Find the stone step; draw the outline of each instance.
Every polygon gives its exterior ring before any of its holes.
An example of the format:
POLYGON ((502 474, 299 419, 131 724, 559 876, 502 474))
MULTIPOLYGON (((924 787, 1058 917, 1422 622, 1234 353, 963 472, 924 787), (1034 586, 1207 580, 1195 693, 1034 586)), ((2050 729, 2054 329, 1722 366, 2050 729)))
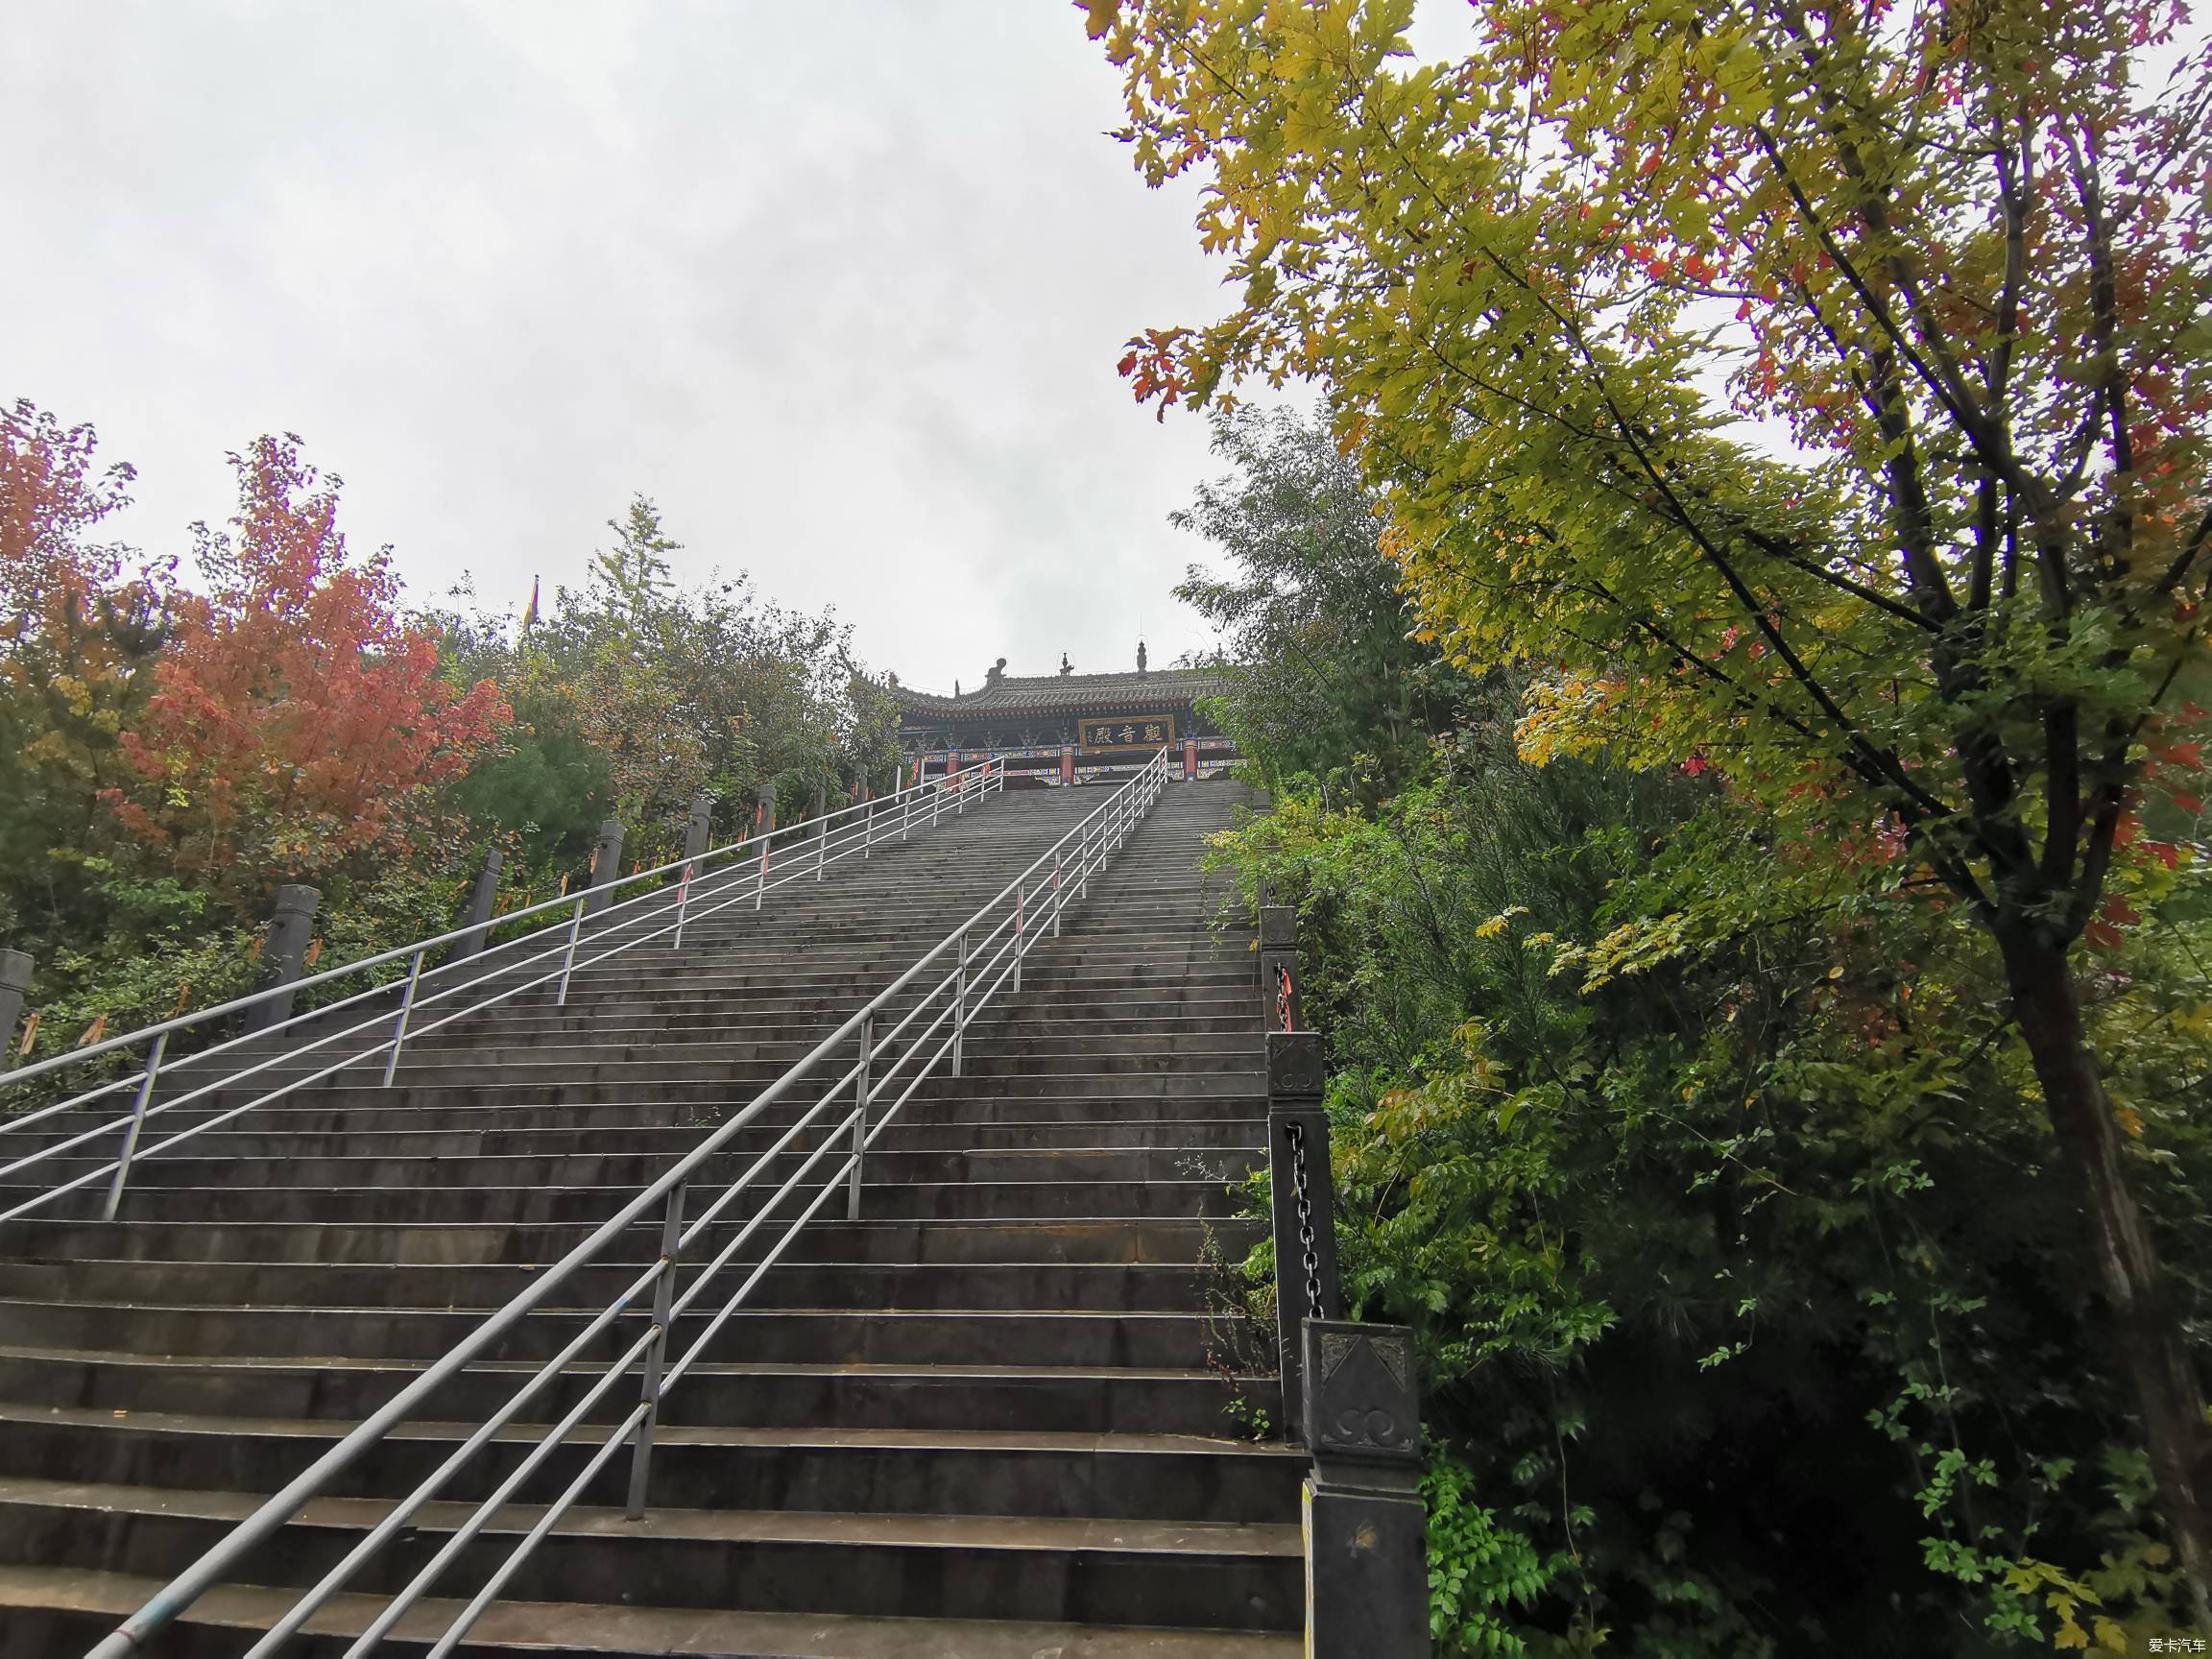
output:
MULTIPOLYGON (((1217 1344, 1221 1366, 996 1365, 955 1361, 702 1362, 665 1401, 664 1421, 673 1424, 786 1430, 834 1428, 895 1431, 1176 1434, 1209 1437, 1240 1433, 1254 1409, 1280 1420, 1280 1386, 1274 1377, 1239 1374, 1217 1344)), ((247 1419, 272 1415, 355 1420, 380 1407, 421 1372, 421 1360, 336 1355, 221 1355, 107 1353, 82 1348, 0 1345, 0 1399, 30 1413, 57 1407, 105 1412, 173 1411, 247 1419)), ((487 1360, 444 1382, 430 1397, 423 1420, 479 1423, 511 1401, 541 1362, 487 1360)), ((548 1382, 524 1415, 544 1422, 575 1407, 603 1371, 577 1365, 548 1382)), ((589 1413, 592 1421, 611 1422, 636 1399, 619 1386, 589 1413)))
MULTIPOLYGON (((131 1219, 375 1222, 440 1225, 486 1219, 521 1224, 607 1220, 637 1189, 449 1186, 445 1188, 178 1186, 150 1182, 133 1185, 126 1199, 131 1219)), ((1218 1180, 1177 1179, 1154 1181, 1056 1181, 934 1182, 868 1187, 863 1197, 867 1214, 893 1219, 1129 1216, 1225 1217, 1237 1214, 1238 1204, 1218 1180)), ((97 1189, 84 1189, 65 1195, 46 1208, 52 1215, 82 1219, 98 1213, 103 1198, 97 1189)))
MULTIPOLYGON (((714 1126, 733 1106, 726 1100, 644 1098, 560 1102, 526 1094, 478 1091, 452 1103, 408 1104, 370 1091, 327 1104, 295 1099, 274 1103, 228 1120, 239 1131, 281 1136, 293 1132, 346 1133, 356 1128, 382 1126, 447 1130, 538 1127, 552 1130, 700 1128, 714 1126)), ((1143 1094, 1109 1092, 1042 1095, 1007 1090, 1002 1079, 980 1082, 934 1078, 893 1118, 892 1125, 1110 1122, 1152 1124, 1265 1118, 1264 1091, 1210 1094, 1202 1102, 1163 1093, 1146 1081, 1143 1094)), ((149 1119, 147 1145, 154 1143, 156 1124, 164 1136, 208 1122, 216 1114, 185 1106, 149 1119)), ((770 1106, 758 1121, 787 1126, 809 1100, 791 1107, 770 1106)))
MULTIPOLYGON (((697 1146, 709 1125, 629 1122, 589 1126, 433 1127, 393 1125, 394 1114, 364 1111, 348 1115, 339 1128, 283 1128, 259 1112, 194 1137, 180 1152, 195 1158, 226 1161, 353 1156, 363 1157, 546 1156, 586 1155, 613 1149, 674 1158, 697 1146)), ((1169 1128, 1157 1118, 1134 1121, 1096 1117, 1064 1121, 919 1122, 902 1113, 873 1143, 884 1151, 939 1152, 1014 1148, 1064 1148, 1250 1146, 1262 1142, 1252 1118, 1177 1118, 1169 1128)), ((782 1132, 781 1125, 740 1130, 735 1145, 751 1153, 762 1150, 782 1132)), ((162 1119, 167 1133, 184 1126, 174 1119, 162 1119)), ((111 1149, 87 1142, 84 1146, 111 1156, 111 1149)))
MULTIPOLYGON (((398 1155, 320 1156, 303 1154, 253 1161, 242 1168, 239 1159, 196 1156, 197 1143, 136 1162, 132 1173, 132 1191, 255 1180, 274 1186, 397 1188, 413 1190, 456 1187, 613 1188, 628 1192, 647 1185, 676 1162, 673 1154, 610 1151, 546 1155, 465 1153, 445 1157, 398 1155)), ((1200 1178, 1229 1183, 1248 1174, 1260 1154, 1253 1148, 1139 1147, 969 1148, 913 1151, 878 1148, 868 1151, 866 1181, 894 1190, 916 1184, 1121 1182, 1200 1178)), ((843 1113, 835 1113, 805 1134, 805 1144, 773 1156, 741 1150, 716 1152, 698 1166, 692 1180, 703 1189, 737 1180, 765 1155, 770 1161, 757 1181, 779 1181, 811 1154, 843 1113)), ((52 1159, 46 1166, 57 1180, 94 1171, 104 1161, 68 1156, 52 1159)), ((837 1138, 839 1160, 846 1147, 837 1138)))
MULTIPOLYGON (((863 1515, 661 1509, 634 1524, 618 1508, 578 1507, 559 1521, 507 1586, 514 1599, 543 1599, 554 1594, 601 1604, 975 1619, 980 1618, 1214 1627, 1226 1612, 1245 1629, 1295 1629, 1302 1611, 1303 1557, 1295 1526, 1011 1517, 863 1515)), ((252 1495, 16 1479, 0 1479, 0 1557, 21 1565, 159 1575, 182 1569, 252 1511, 252 1495)), ((318 1498, 247 1569, 253 1578, 304 1587, 328 1570, 386 1510, 381 1499, 318 1498)), ((402 1538, 365 1565, 354 1587, 390 1593, 398 1589, 469 1514, 465 1503, 425 1504, 402 1538)), ((504 1508, 454 1565, 452 1584, 473 1585, 539 1518, 535 1504, 504 1508)))
MULTIPOLYGON (((0 1259, 0 1301, 105 1302, 143 1307, 213 1305, 375 1307, 383 1310, 501 1306, 540 1277, 539 1264, 417 1264, 99 1260, 32 1261, 0 1259)), ((748 1301, 754 1307, 936 1310, 1053 1308, 1086 1310, 1193 1310, 1204 1307, 1204 1272, 1195 1264, 1108 1262, 781 1262, 762 1279, 748 1301)), ((566 1302, 601 1305, 615 1298, 650 1262, 615 1254, 575 1270, 562 1295, 566 1302)))
MULTIPOLYGON (((1295 1507, 1308 1462, 1293 1446, 1195 1435, 846 1429, 737 1428, 669 1424, 658 1430, 651 1496, 657 1507, 1000 1515, 1275 1523, 1295 1507)), ((0 1406, 0 1477, 270 1494, 355 1426, 349 1419, 249 1418, 78 1407, 0 1406)), ((332 1496, 401 1497, 430 1476, 467 1437, 464 1426, 431 1422, 405 1425, 349 1467, 332 1496)), ((513 1427, 458 1473, 444 1497, 479 1500, 511 1471, 541 1431, 528 1423, 513 1427)), ((629 1467, 623 1458, 585 1493, 588 1503, 621 1503, 629 1467)))
MULTIPOLYGON (((1208 1344, 1207 1317, 1196 1311, 1021 1310, 747 1309, 736 1313, 715 1337, 711 1356, 760 1363, 958 1365, 987 1355, 993 1364, 1031 1368, 1077 1366, 1175 1369, 1203 1365, 1208 1344)), ((0 1328, 11 1343, 89 1350, 128 1342, 134 1352, 246 1356, 344 1355, 425 1363, 445 1353, 495 1306, 427 1308, 206 1304, 125 1305, 108 1302, 0 1300, 0 1328)), ((556 1295, 505 1334, 488 1358, 544 1360, 573 1339, 604 1304, 584 1308, 556 1295)), ((704 1318, 679 1319, 671 1341, 685 1349, 704 1318)), ((701 1307, 717 1306, 739 1287, 732 1272, 720 1296, 701 1307)))
MULTIPOLYGON (((557 1652, 582 1659, 680 1654, 691 1659, 1296 1659, 1304 1645, 1298 1634, 984 1621, 859 1618, 831 1613, 777 1614, 505 1599, 491 1606, 456 1651, 461 1659, 508 1659, 557 1652)), ((39 1659, 87 1648, 159 1590, 162 1579, 110 1573, 0 1566, 0 1659, 39 1659)), ((254 1631, 268 1628, 291 1603, 291 1596, 262 1587, 225 1585, 204 1596, 162 1640, 163 1659, 236 1659, 254 1631)), ((289 1651, 302 1659, 338 1659, 348 1639, 366 1628, 383 1605, 379 1598, 350 1595, 338 1598, 289 1651)), ((461 1600, 430 1598, 399 1623, 378 1651, 404 1655, 423 1651, 462 1609, 461 1600)))
MULTIPOLYGON (((543 1262, 560 1260, 591 1231, 583 1223, 523 1227, 473 1221, 445 1226, 343 1225, 316 1221, 262 1223, 47 1221, 33 1217, 0 1225, 0 1256, 28 1259, 416 1263, 543 1262)), ((1140 1262, 1184 1266, 1198 1262, 1210 1238, 1238 1258, 1262 1235, 1257 1221, 1113 1218, 908 1221, 820 1219, 793 1241, 784 1262, 1140 1262)), ((642 1219, 614 1247, 639 1262, 651 1260, 658 1248, 659 1221, 642 1219)), ((698 1251, 707 1255, 728 1241, 739 1223, 724 1220, 699 1236, 698 1251)))

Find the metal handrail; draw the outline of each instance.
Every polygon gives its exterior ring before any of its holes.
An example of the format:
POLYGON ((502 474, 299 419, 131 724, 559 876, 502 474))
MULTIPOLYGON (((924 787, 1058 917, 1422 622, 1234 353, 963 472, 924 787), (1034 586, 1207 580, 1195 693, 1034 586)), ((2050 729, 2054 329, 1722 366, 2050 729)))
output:
POLYGON ((1003 989, 1020 990, 1022 963, 1042 932, 1059 933, 1062 913, 1131 833, 1166 785, 1168 753, 1164 747, 1140 773, 736 1113, 237 1526, 93 1648, 86 1659, 125 1659, 222 1579, 237 1561, 289 1522, 343 1472, 631 1227, 661 1206, 660 1255, 370 1531, 249 1649, 248 1659, 273 1654, 548 1383, 650 1292, 651 1320, 346 1649, 348 1656, 369 1653, 633 1367, 639 1368, 639 1397, 431 1647, 431 1659, 450 1653, 508 1581, 626 1442, 634 1446, 626 1512, 637 1519, 646 1506, 653 1435, 661 1406, 769 1269, 842 1186, 850 1219, 858 1215, 866 1152, 944 1061, 959 1076, 969 1022, 1003 989), (846 1043, 855 1043, 854 1063, 686 1226, 686 1188, 705 1165, 846 1043), (851 1149, 672 1366, 665 1363, 670 1329, 833 1147, 851 1149), (681 1256, 805 1131, 849 1096, 852 1105, 678 1296, 674 1278, 681 1256), (950 952, 954 964, 879 1038, 874 1022, 950 952), (946 1004, 886 1067, 875 1068, 947 992, 946 1004), (921 1060, 888 1107, 871 1120, 871 1111, 917 1058, 921 1060))
POLYGON ((142 1043, 150 1045, 144 1067, 37 1110, 0 1118, 1 1137, 129 1090, 133 1097, 129 1112, 1 1165, 0 1179, 119 1132, 123 1142, 114 1159, 0 1212, 0 1223, 23 1215, 69 1192, 108 1179, 103 1218, 113 1219, 134 1164, 347 1069, 383 1057, 383 1084, 392 1085, 405 1044, 539 986, 558 980, 557 1005, 565 1005, 573 973, 665 936, 678 949, 687 925, 747 902, 757 911, 768 892, 796 880, 823 880, 828 866, 894 838, 907 839, 916 822, 936 824, 947 809, 963 814, 968 801, 1003 791, 1003 770, 989 765, 932 781, 587 888, 512 911, 492 924, 472 924, 1 1074, 3 1088, 142 1043), (209 1023, 263 1001, 403 959, 411 963, 403 981, 379 982, 326 1004, 171 1061, 166 1052, 175 1033, 209 1023), (381 1033, 373 1043, 153 1144, 139 1145, 149 1120, 372 1029, 381 1033), (398 985, 397 1007, 380 1007, 368 1018, 263 1056, 163 1101, 154 1100, 158 1079, 390 994, 398 985), (431 971, 432 988, 423 990, 428 953, 499 925, 557 910, 569 912, 562 921, 490 946, 466 960, 466 977, 436 982, 458 965, 431 971), (421 1024, 421 1010, 551 961, 557 955, 561 966, 519 980, 421 1024), (666 886, 605 905, 588 916, 588 907, 621 885, 677 875, 673 895, 666 886), (780 844, 801 848, 799 858, 771 879, 772 854, 780 844), (635 926, 646 929, 588 956, 578 952, 635 926), (480 974, 473 972, 495 955, 541 947, 480 974), (708 894, 693 893, 703 870, 719 863, 708 894))

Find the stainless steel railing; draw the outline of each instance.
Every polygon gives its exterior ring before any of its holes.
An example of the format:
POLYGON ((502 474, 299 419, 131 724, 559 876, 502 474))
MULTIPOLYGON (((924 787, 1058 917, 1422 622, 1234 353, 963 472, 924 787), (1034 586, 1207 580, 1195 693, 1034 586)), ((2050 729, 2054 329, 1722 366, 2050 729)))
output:
POLYGON ((134 1164, 346 1070, 383 1059, 382 1083, 391 1085, 406 1044, 548 982, 557 983, 556 1003, 565 1006, 574 974, 660 939, 679 949, 686 926, 734 906, 760 907, 767 893, 794 881, 822 881, 830 866, 872 850, 1003 789, 1003 769, 986 765, 921 784, 564 896, 510 911, 493 926, 565 911, 561 921, 489 946, 461 964, 425 971, 430 954, 487 930, 481 924, 464 926, 0 1074, 0 1091, 144 1046, 143 1066, 41 1108, 0 1118, 0 1159, 6 1159, 7 1137, 128 1092, 132 1103, 124 1114, 0 1164, 0 1181, 104 1138, 121 1135, 115 1158, 0 1211, 0 1223, 30 1213, 74 1190, 108 1181, 102 1218, 114 1218, 134 1164), (220 1030, 225 1022, 270 999, 364 975, 404 960, 405 973, 273 1024, 171 1059, 173 1038, 220 1030), (151 1144, 142 1144, 148 1124, 169 1112, 370 1033, 371 1040, 303 1075, 286 1075, 264 1092, 151 1144), (675 876, 675 882, 588 913, 588 905, 622 885, 675 876), (168 1098, 156 1098, 157 1085, 194 1068, 216 1074, 168 1098), (318 1034, 309 1030, 370 1003, 381 1003, 368 1017, 318 1034), (228 1054, 244 1064, 210 1068, 209 1063, 228 1054), (425 1024, 424 1011, 453 1003, 425 1024), (505 957, 488 973, 477 972, 494 957, 505 957))
POLYGON ((745 1106, 284 1487, 91 1650, 88 1659, 123 1659, 171 1622, 428 1401, 437 1389, 484 1355, 631 1227, 660 1212, 660 1254, 373 1528, 252 1646, 247 1659, 274 1654, 471 1460, 602 1335, 650 1301, 651 1317, 345 1650, 349 1656, 370 1653, 627 1377, 637 1379, 637 1401, 615 1419, 579 1470, 485 1579, 430 1649, 431 1659, 448 1654, 625 1444, 632 1449, 626 1513, 637 1519, 648 1503, 653 1436, 663 1403, 700 1365, 714 1339, 809 1221, 842 1190, 850 1219, 859 1215, 866 1153, 940 1065, 960 1075, 969 1022, 1003 990, 1020 990, 1022 962, 1040 935, 1059 933, 1062 915, 1142 820, 1167 781, 1166 748, 1134 778, 745 1106), (764 1114, 849 1051, 853 1059, 779 1137, 686 1223, 686 1196, 695 1177, 764 1114), (709 1289, 828 1157, 840 1159, 758 1260, 736 1264, 740 1280, 671 1364, 669 1336, 678 1320, 702 1309, 709 1289), (817 1142, 678 1292, 677 1269, 721 1216, 812 1129, 817 1142), (920 992, 894 1022, 891 1011, 916 986, 920 992))

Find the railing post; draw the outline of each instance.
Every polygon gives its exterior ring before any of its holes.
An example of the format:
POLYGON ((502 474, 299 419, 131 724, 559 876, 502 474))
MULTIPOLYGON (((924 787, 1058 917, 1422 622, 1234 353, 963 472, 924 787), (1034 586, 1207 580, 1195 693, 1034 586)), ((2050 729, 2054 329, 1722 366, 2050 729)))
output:
POLYGON ((1054 855, 1054 865, 1052 882, 1053 896, 1052 935, 1059 938, 1062 930, 1061 914, 1065 902, 1062 896, 1063 875, 1063 854, 1056 850, 1054 855))
POLYGON ((5 1068, 7 1048, 14 1042, 16 1027, 32 977, 34 959, 26 952, 10 949, 0 950, 0 1070, 5 1068))
POLYGON ((902 799, 902 817, 900 838, 902 842, 906 841, 909 837, 912 808, 914 802, 913 793, 904 793, 902 799))
POLYGON ((626 1503, 626 1519, 640 1520, 646 1505, 652 1448, 670 1320, 686 1183, 679 1181, 666 1199, 660 1253, 664 1268, 655 1285, 653 1316, 656 1332, 644 1357, 640 1398, 647 1410, 638 1427, 626 1503))
POLYGON ((855 1112, 853 1143, 853 1168, 850 1186, 848 1215, 850 1220, 856 1221, 860 1218, 861 1194, 871 1091, 870 1074, 873 1045, 873 1015, 863 1016, 859 1033, 855 1091, 855 1112))
POLYGON ((954 1025, 950 1075, 961 1076, 963 1071, 969 955, 968 935, 965 928, 957 935, 956 955, 954 1025))
POLYGON ((418 949, 412 955, 410 970, 402 994, 395 1030, 382 1079, 383 1087, 392 1085, 406 1036, 412 1005, 416 998, 424 959, 424 950, 418 949))
POLYGON ((486 850, 483 863, 473 879, 464 912, 463 926, 470 930, 453 944, 447 957, 447 962, 458 962, 472 957, 482 951, 487 942, 503 863, 503 851, 494 845, 486 850))
POLYGON ((624 827, 618 819, 609 818, 603 822, 593 856, 587 895, 587 914, 596 915, 605 910, 612 900, 615 883, 619 878, 619 866, 625 835, 624 827))
MULTIPOLYGON (((254 990, 262 991, 289 986, 300 977, 321 897, 319 890, 307 885, 288 884, 276 888, 273 913, 266 930, 254 990)), ((284 989, 280 995, 269 997, 246 1009, 241 1027, 244 1032, 260 1032, 290 1019, 294 994, 284 989)))
POLYGON ((1300 1322, 1309 1317, 1327 1319, 1339 1312, 1328 1123, 1323 1108, 1324 1070, 1321 1039, 1314 1033, 1272 1030, 1267 1033, 1268 1131, 1272 1232, 1277 1268, 1278 1333, 1286 1428, 1293 1432, 1303 1423, 1300 1322))
POLYGON ((773 835, 775 830, 777 806, 775 787, 772 781, 759 784, 757 796, 756 830, 760 838, 755 905, 757 912, 761 906, 764 897, 773 835))
POLYGON ((1302 1360, 1309 1383, 1303 1430, 1313 1461, 1303 1503, 1307 1561, 1308 1653, 1318 1655, 1359 1655, 1361 1659, 1428 1659, 1431 1649, 1424 1504, 1417 1488, 1422 1444, 1412 1333, 1405 1327, 1308 1319, 1302 1329, 1302 1360))
POLYGON ((556 998, 557 1006, 565 1006, 588 897, 580 895, 575 902, 556 998))
POLYGON ((1259 909, 1259 988, 1271 1015, 1271 1029, 1300 1032, 1306 1028, 1297 978, 1296 928, 1298 912, 1291 906, 1262 903, 1259 909))
POLYGON ((712 810, 716 798, 710 791, 701 790, 691 798, 686 823, 685 853, 685 858, 693 867, 709 851, 711 830, 712 810))
POLYGON ((686 824, 685 844, 685 862, 678 881, 678 915, 671 940, 671 950, 680 950, 687 918, 689 887, 698 871, 700 861, 706 854, 711 831, 711 814, 715 797, 703 789, 692 797, 686 824))
POLYGON ((123 1191, 127 1183, 137 1144, 141 1137, 144 1118, 157 1080, 169 1035, 165 1030, 155 1041, 135 1094, 132 1114, 103 1207, 102 1219, 108 1221, 115 1219, 123 1191))
POLYGON ((671 940, 671 950, 681 950, 684 930, 687 921, 688 890, 695 875, 696 861, 686 863, 679 878, 678 914, 671 940))
POLYGON ((1011 990, 1018 993, 1022 988, 1022 962, 1026 948, 1025 929, 1025 887, 1018 885, 1015 915, 1013 963, 1011 980, 1011 990))
POLYGON ((823 881, 830 830, 826 821, 827 805, 827 776, 817 779, 814 799, 814 822, 813 837, 816 842, 817 855, 814 878, 817 883, 823 881))

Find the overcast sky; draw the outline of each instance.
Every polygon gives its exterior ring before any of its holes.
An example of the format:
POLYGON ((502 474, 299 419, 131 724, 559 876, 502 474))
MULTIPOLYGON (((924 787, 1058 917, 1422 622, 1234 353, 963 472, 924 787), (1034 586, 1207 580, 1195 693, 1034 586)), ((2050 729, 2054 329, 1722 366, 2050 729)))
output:
POLYGON ((1189 195, 1147 192, 1104 131, 1118 123, 1116 75, 1058 0, 822 0, 822 4, 392 0, 368 4, 86 0, 62 6, 8 5, 0 81, 12 155, 0 179, 0 315, 8 318, 0 394, 99 427, 105 454, 140 469, 121 537, 151 552, 184 552, 187 524, 231 511, 226 454, 265 431, 294 430, 346 486, 341 522, 357 549, 389 543, 414 595, 431 601, 468 571, 487 605, 518 613, 535 574, 575 586, 633 491, 660 503, 686 581, 742 567, 776 600, 839 612, 868 663, 924 686, 974 685, 1000 654, 1018 673, 1129 666, 1141 628, 1158 664, 1206 637, 1168 589, 1203 545, 1165 521, 1214 467, 1200 420, 1139 410, 1114 370, 1124 340, 1142 325, 1211 319, 1223 308, 1217 271, 1196 253, 1189 195))

